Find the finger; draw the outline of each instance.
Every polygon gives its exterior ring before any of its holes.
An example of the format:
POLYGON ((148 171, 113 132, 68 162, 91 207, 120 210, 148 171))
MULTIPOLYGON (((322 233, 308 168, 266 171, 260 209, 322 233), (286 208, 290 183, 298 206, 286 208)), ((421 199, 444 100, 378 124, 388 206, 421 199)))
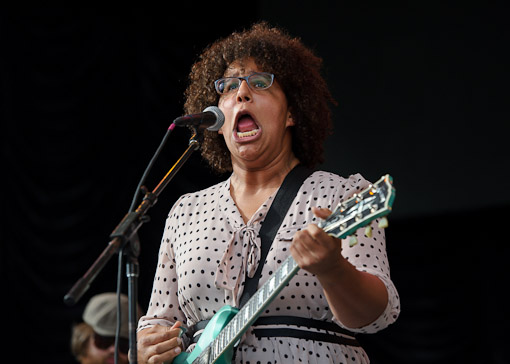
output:
POLYGON ((181 321, 177 321, 172 325, 171 329, 173 329, 178 328, 182 326, 182 322, 181 321))
MULTIPOLYGON (((156 347, 159 343, 164 342, 171 339, 170 334, 163 326, 156 325, 156 326, 142 330, 137 334, 137 351, 138 361, 141 363, 149 363, 150 358, 156 353, 156 347)), ((154 362, 154 359, 151 361, 154 362)))
POLYGON ((182 337, 186 332, 187 331, 186 327, 184 327, 182 326, 182 322, 178 321, 177 321, 172 325, 171 329, 179 329, 179 331, 177 331, 177 335, 178 337, 182 337))
POLYGON ((306 229, 308 233, 308 234, 313 241, 318 242, 321 238, 325 238, 324 237, 325 232, 316 225, 314 224, 309 224, 306 229))
POLYGON ((147 354, 149 358, 148 363, 153 364, 173 360, 177 355, 181 353, 182 349, 182 339, 175 337, 167 341, 162 342, 151 347, 147 354))
POLYGON ((293 242, 291 246, 290 247, 290 252, 292 256, 298 265, 299 267, 303 268, 303 262, 304 258, 302 252, 302 251, 299 246, 298 248, 299 243, 293 242))
POLYGON ((154 325, 156 326, 140 331, 138 334, 137 340, 139 345, 144 346, 149 346, 157 344, 157 343, 171 339, 174 336, 171 329, 168 327, 158 325, 154 325))
POLYGON ((316 247, 316 243, 308 230, 303 230, 296 233, 290 248, 291 248, 291 253, 300 266, 303 267, 308 265, 315 259, 316 259, 314 251, 316 247))
POLYGON ((170 360, 180 353, 182 349, 182 341, 179 336, 182 331, 180 325, 181 323, 178 322, 171 327, 159 325, 140 331, 137 345, 139 362, 144 363, 161 363, 166 360, 170 360), (177 348, 178 353, 174 352, 177 348))
POLYGON ((316 216, 322 219, 324 219, 328 217, 328 216, 332 214, 332 211, 326 208, 324 208, 312 207, 312 211, 315 215, 316 216))
POLYGON ((317 262, 332 256, 333 255, 335 256, 339 253, 341 253, 341 241, 325 232, 316 225, 310 223, 305 231, 306 233, 301 241, 306 252, 302 253, 309 256, 315 262, 317 262))
POLYGON ((172 362, 182 351, 182 349, 178 346, 173 349, 159 355, 155 355, 150 358, 147 362, 149 364, 159 364, 172 362))
POLYGON ((185 328, 181 326, 183 324, 179 321, 178 320, 175 324, 170 327, 167 327, 167 331, 170 333, 171 337, 179 337, 179 339, 186 330, 185 328))

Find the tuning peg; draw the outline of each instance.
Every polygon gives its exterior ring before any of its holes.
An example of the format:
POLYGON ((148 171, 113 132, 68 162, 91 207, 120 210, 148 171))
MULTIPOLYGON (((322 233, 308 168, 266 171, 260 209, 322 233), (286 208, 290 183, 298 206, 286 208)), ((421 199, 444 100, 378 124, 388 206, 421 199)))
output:
POLYGON ((373 237, 372 236, 372 228, 370 225, 365 228, 364 235, 369 238, 373 237))
POLYGON ((351 247, 355 246, 358 242, 357 237, 355 235, 351 235, 353 236, 350 236, 349 241, 349 246, 351 247))
POLYGON ((386 217, 382 217, 379 222, 378 225, 381 228, 387 228, 388 226, 388 221, 386 217))

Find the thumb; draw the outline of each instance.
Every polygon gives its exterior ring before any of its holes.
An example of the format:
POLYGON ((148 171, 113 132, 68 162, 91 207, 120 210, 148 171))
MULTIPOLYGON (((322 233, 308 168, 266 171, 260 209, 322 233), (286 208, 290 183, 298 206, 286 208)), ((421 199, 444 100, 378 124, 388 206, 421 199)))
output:
POLYGON ((180 321, 176 321, 169 330, 178 329, 176 328, 180 329, 179 333, 176 335, 180 338, 186 333, 187 329, 184 327, 182 327, 182 322, 180 321))
POLYGON ((176 321, 172 326, 170 329, 170 330, 181 327, 182 326, 182 322, 180 321, 176 321))

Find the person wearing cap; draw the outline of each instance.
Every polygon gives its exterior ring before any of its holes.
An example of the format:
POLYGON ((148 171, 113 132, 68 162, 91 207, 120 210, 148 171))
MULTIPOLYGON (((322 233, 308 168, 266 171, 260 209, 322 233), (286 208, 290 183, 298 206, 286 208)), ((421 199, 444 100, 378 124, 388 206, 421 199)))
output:
MULTIPOLYGON (((71 343, 71 350, 77 361, 83 364, 114 364, 115 340, 117 324, 117 304, 118 302, 117 293, 102 293, 92 297, 86 306, 82 316, 83 322, 73 325, 71 343)), ((118 364, 128 364, 129 336, 129 303, 127 295, 121 294, 120 300, 121 306, 121 323, 119 339, 119 343, 118 364)), ((141 310, 138 305, 138 316, 141 317, 141 310)))

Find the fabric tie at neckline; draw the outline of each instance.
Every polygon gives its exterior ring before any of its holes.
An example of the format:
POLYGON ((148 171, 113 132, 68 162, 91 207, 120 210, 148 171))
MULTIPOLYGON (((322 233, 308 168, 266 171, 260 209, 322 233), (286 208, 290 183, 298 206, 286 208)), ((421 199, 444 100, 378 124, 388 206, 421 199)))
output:
POLYGON ((245 226, 235 230, 231 239, 228 244, 226 249, 216 271, 215 278, 215 283, 216 287, 225 289, 232 292, 232 296, 234 300, 234 305, 238 305, 240 297, 242 293, 241 289, 247 273, 248 277, 253 277, 257 269, 261 254, 261 242, 257 231, 251 226, 245 226))

